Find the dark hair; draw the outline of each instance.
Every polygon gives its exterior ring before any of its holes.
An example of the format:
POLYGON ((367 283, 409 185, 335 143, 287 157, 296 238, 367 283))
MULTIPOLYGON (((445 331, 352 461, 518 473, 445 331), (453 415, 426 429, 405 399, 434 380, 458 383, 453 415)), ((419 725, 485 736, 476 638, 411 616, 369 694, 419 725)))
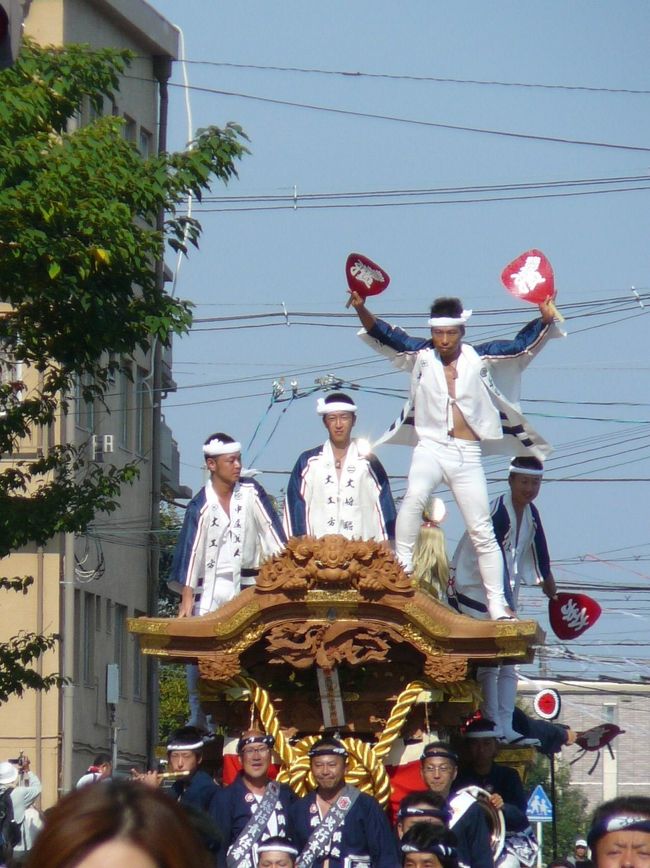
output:
POLYGON ((598 805, 592 815, 590 828, 587 838, 588 845, 593 848, 595 842, 606 833, 605 828, 608 820, 619 815, 630 816, 639 816, 650 821, 650 797, 644 796, 621 796, 598 805))
POLYGON ((555 860, 550 863, 546 868, 575 868, 574 864, 564 859, 555 860))
POLYGON ((107 783, 98 783, 69 793, 47 812, 45 823, 26 862, 26 868, 71 868, 98 846, 115 839, 127 840, 143 850, 159 868, 212 868, 212 859, 189 824, 187 815, 174 801, 164 794, 141 783, 128 781, 112 781, 107 783))
POLYGON ((187 746, 185 749, 191 750, 197 754, 201 754, 203 749, 203 733, 196 727, 187 725, 176 729, 171 732, 167 739, 167 744, 177 744, 179 747, 175 749, 183 749, 181 746, 187 746), (197 748, 191 748, 188 746, 196 744, 201 742, 201 747, 197 748))
POLYGON ((324 402, 326 404, 338 402, 347 403, 354 405, 354 401, 351 397, 346 394, 342 392, 334 392, 329 394, 325 397, 324 402))
POLYGON ((459 763, 458 756, 453 750, 448 743, 440 741, 436 741, 430 743, 425 746, 421 758, 422 763, 430 757, 439 755, 449 759, 457 766, 459 763))
POLYGON ((516 456, 511 461, 511 467, 519 467, 523 469, 538 470, 543 470, 544 468, 542 461, 532 456, 516 456))
POLYGON ((112 757, 107 753, 100 753, 95 756, 92 765, 95 766, 100 766, 104 764, 112 764, 112 757))
POLYGON ((207 446, 212 440, 216 439, 224 443, 231 443, 235 442, 234 438, 224 433, 220 432, 216 432, 208 436, 204 442, 204 445, 207 446))
POLYGON ((433 825, 426 822, 420 822, 415 824, 405 833, 400 842, 400 847, 402 851, 402 865, 409 851, 405 852, 405 848, 413 847, 412 852, 418 852, 433 853, 437 856, 442 868, 457 868, 458 864, 455 847, 457 839, 453 832, 433 825))
POLYGON ((464 308, 460 299, 455 297, 442 297, 434 300, 430 309, 430 318, 443 317, 458 318, 462 315, 464 308))

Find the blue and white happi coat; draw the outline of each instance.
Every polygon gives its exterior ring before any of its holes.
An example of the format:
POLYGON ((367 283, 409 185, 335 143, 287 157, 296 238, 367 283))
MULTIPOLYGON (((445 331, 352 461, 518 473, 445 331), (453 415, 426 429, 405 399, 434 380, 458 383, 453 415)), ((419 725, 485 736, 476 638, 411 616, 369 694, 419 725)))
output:
POLYGON ((381 541, 394 538, 396 512, 387 475, 382 465, 374 455, 360 453, 357 440, 352 440, 345 457, 341 462, 340 475, 337 470, 330 440, 322 445, 302 453, 294 466, 287 489, 284 511, 284 525, 287 536, 309 535, 319 537, 329 534, 340 534, 349 539, 381 541))
MULTIPOLYGON (((539 584, 551 575, 551 563, 546 539, 539 512, 533 503, 524 508, 518 534, 516 518, 511 493, 507 492, 494 500, 491 505, 491 515, 495 536, 503 554, 504 564, 504 592, 508 604, 513 610, 517 608, 520 584, 539 584)), ((477 557, 471 541, 465 531, 454 553, 450 566, 450 577, 448 596, 449 603, 463 613, 481 618, 487 618, 487 598, 479 570, 477 557)))
POLYGON ((168 586, 180 593, 185 586, 190 586, 195 592, 195 613, 203 613, 214 610, 235 596, 243 586, 254 585, 258 569, 263 560, 283 550, 286 539, 279 517, 263 487, 252 478, 243 478, 235 485, 230 502, 230 516, 223 510, 210 480, 189 503, 174 554, 168 586), (229 579, 217 574, 220 549, 225 546, 229 548, 229 579))

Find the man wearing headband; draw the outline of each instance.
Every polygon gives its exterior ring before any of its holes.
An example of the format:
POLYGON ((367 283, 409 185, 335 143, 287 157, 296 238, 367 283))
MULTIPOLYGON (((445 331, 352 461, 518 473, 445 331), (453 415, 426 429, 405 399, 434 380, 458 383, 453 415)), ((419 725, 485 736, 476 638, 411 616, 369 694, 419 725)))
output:
POLYGON ((415 445, 408 481, 408 488, 399 512, 396 525, 396 553, 408 573, 412 571, 413 553, 419 530, 422 512, 434 490, 443 482, 451 488, 477 555, 482 580, 487 594, 489 616, 494 619, 512 617, 503 594, 503 569, 500 552, 492 528, 486 482, 481 460, 481 451, 515 451, 521 454, 546 455, 551 449, 528 425, 517 405, 522 371, 554 331, 551 303, 540 304, 541 318, 530 323, 511 341, 494 341, 474 346, 464 343, 465 325, 471 315, 457 298, 439 298, 432 304, 430 321, 431 339, 414 338, 374 316, 356 292, 350 297, 365 330, 360 335, 374 349, 389 357, 398 368, 411 372, 411 395, 399 418, 379 442, 398 442, 415 445))
POLYGON ((209 813, 221 831, 222 839, 218 863, 221 868, 256 868, 261 843, 267 839, 290 835, 289 807, 297 798, 289 786, 272 781, 269 776, 274 738, 257 730, 249 730, 241 734, 237 747, 242 769, 233 783, 215 793, 210 806, 209 813))
POLYGON ((411 792, 400 801, 397 813, 397 834, 400 839, 416 823, 429 823, 444 830, 452 816, 446 804, 446 800, 441 794, 428 790, 417 792, 411 792))
POLYGON ((650 798, 643 796, 623 796, 601 804, 594 812, 587 842, 592 852, 592 857, 595 868, 646 868, 650 863, 650 798))
POLYGON ((430 823, 420 822, 413 825, 400 841, 403 868, 461 868, 462 863, 457 862, 456 840, 454 834, 443 828, 434 828, 430 823))
POLYGON ((503 813, 506 834, 503 854, 499 861, 499 866, 530 864, 538 851, 538 844, 527 817, 527 799, 520 776, 515 769, 495 762, 499 747, 495 732, 495 723, 486 719, 480 719, 470 722, 465 731, 464 755, 465 760, 454 783, 454 792, 475 785, 489 793, 492 806, 503 813))
POLYGON ((351 433, 356 420, 357 406, 347 394, 337 392, 317 401, 317 412, 322 418, 329 435, 328 440, 322 445, 306 451, 300 455, 294 467, 289 481, 285 503, 284 525, 288 536, 340 534, 349 539, 375 540, 379 542, 394 539, 395 508, 387 475, 379 460, 369 452, 368 444, 351 438, 351 433))
POLYGON ((421 769, 422 777, 428 789, 444 798, 451 815, 449 825, 457 839, 458 857, 462 862, 475 868, 494 868, 490 843, 490 834, 484 812, 476 801, 463 801, 450 793, 458 772, 458 757, 447 743, 438 741, 427 744, 421 758, 421 769))
MULTIPOLYGON (((254 586, 259 566, 263 560, 281 551, 286 540, 280 521, 266 492, 253 478, 241 477, 241 445, 227 434, 214 433, 203 444, 203 453, 209 476, 207 483, 188 505, 174 555, 168 583, 171 589, 181 594, 179 617, 202 615, 216 610, 232 599, 243 589, 254 586)), ((201 709, 198 691, 198 666, 187 666, 191 724, 207 730, 207 721, 201 709)))
POLYGON ((266 839, 258 848, 258 857, 257 868, 294 868, 298 854, 297 848, 292 844, 290 840, 279 836, 266 839))
MULTIPOLYGON (((190 806, 207 812, 212 799, 218 788, 209 774, 200 768, 204 745, 200 731, 196 727, 186 726, 177 729, 171 733, 167 743, 168 771, 180 774, 179 778, 175 780, 171 788, 172 793, 176 800, 185 806, 190 806)), ((145 783, 153 784, 152 774, 141 776, 145 783)))
POLYGON ((395 840, 386 817, 377 801, 345 782, 347 751, 342 742, 332 737, 325 737, 314 744, 309 752, 311 773, 316 782, 316 789, 296 802, 291 809, 296 841, 301 850, 296 868, 343 868, 370 866, 374 868, 394 868, 399 863, 395 840))
MULTIPOLYGON (((512 458, 508 480, 509 491, 491 502, 491 521, 504 564, 504 579, 503 592, 510 608, 516 612, 521 584, 540 584, 547 597, 554 598, 556 591, 545 534, 539 512, 533 503, 540 491, 544 467, 538 459, 531 457, 512 458)), ((476 677, 483 690, 482 714, 496 724, 496 736, 508 742, 521 741, 521 735, 513 728, 512 721, 517 689, 516 667, 509 665, 479 667, 476 677)), ((481 578, 477 556, 468 535, 461 538, 452 559, 449 603, 461 612, 479 618, 487 618, 489 603, 481 578)))

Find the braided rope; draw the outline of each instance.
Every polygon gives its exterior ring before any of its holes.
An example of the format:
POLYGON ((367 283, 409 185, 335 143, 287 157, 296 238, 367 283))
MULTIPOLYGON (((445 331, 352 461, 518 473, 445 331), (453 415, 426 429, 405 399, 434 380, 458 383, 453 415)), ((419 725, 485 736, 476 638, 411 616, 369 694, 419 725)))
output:
POLYGON ((383 731, 374 746, 374 752, 379 759, 384 759, 389 753, 393 743, 399 734, 407 717, 422 691, 430 689, 430 685, 420 680, 414 680, 408 684, 404 690, 400 693, 391 711, 389 718, 383 731))

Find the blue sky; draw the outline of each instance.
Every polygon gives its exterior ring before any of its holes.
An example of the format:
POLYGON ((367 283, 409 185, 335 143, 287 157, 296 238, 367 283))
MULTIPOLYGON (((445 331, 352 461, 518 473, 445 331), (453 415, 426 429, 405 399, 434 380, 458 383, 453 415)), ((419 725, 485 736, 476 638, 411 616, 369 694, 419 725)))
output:
MULTIPOLYGON (((566 650, 555 645, 545 654, 549 673, 577 672, 587 677, 650 675, 650 659, 642 645, 648 632, 650 567, 648 488, 650 477, 649 298, 642 309, 630 289, 648 295, 648 206, 650 199, 650 86, 647 61, 650 9, 644 2, 455 2, 241 2, 234 4, 154 0, 153 5, 183 30, 193 128, 238 121, 252 140, 236 181, 193 210, 204 227, 201 249, 181 264, 176 293, 195 302, 197 322, 190 336, 174 344, 174 369, 179 388, 163 408, 181 448, 182 480, 196 491, 203 481, 199 445, 209 432, 225 429, 247 445, 258 425, 260 431, 245 457, 265 472, 260 481, 278 496, 298 453, 324 439, 313 396, 269 406, 273 380, 297 378, 300 396, 328 373, 360 386, 358 434, 376 438, 399 411, 408 380, 365 349, 355 336, 355 320, 332 316, 345 313, 344 263, 349 252, 361 250, 390 273, 392 284, 372 309, 414 333, 425 334, 427 306, 437 294, 459 295, 476 312, 467 334, 470 341, 514 334, 535 310, 508 297, 498 278, 504 265, 526 248, 541 247, 555 268, 559 307, 567 317, 568 339, 553 342, 525 375, 522 404, 537 428, 556 446, 539 502, 561 588, 591 592, 604 606, 600 623, 568 648, 579 660, 569 663, 566 650)), ((181 64, 176 64, 171 92, 170 148, 184 147, 188 128, 181 64)), ((395 493, 403 491, 410 450, 385 446, 379 456, 395 479, 395 493)), ((486 462, 493 495, 503 490, 507 462, 500 459, 486 462)), ((541 592, 526 592, 526 612, 546 624, 541 592)), ((463 527, 452 502, 446 529, 451 550, 463 527)))

